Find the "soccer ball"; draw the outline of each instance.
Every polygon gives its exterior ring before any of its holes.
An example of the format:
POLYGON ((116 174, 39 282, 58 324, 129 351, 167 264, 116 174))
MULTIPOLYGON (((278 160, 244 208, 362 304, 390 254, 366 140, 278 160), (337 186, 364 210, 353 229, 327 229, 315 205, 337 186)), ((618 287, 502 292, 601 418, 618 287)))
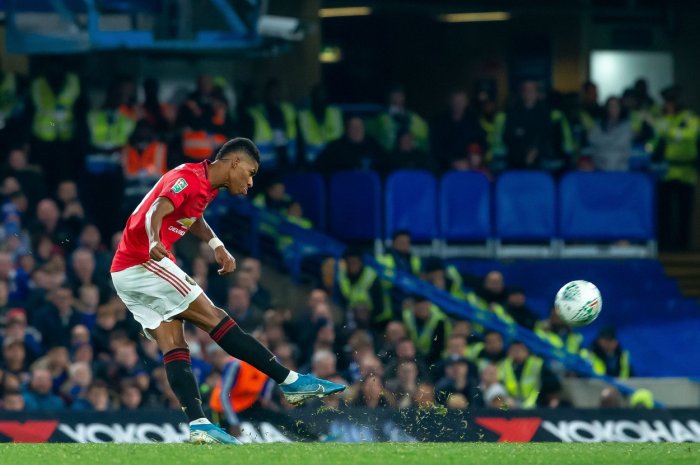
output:
POLYGON ((596 286, 588 281, 580 280, 576 280, 566 284, 558 291, 555 301, 555 305, 561 319, 571 325, 578 326, 589 324, 597 318, 602 308, 602 298, 600 292, 596 286))

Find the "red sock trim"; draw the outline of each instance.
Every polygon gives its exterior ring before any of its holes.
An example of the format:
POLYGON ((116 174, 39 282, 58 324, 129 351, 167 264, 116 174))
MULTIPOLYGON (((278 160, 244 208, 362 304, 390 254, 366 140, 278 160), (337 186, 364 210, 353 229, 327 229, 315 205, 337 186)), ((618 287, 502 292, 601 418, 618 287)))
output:
POLYGON ((236 322, 232 319, 230 317, 226 317, 218 324, 210 334, 213 340, 218 343, 235 325, 236 327, 236 322))
POLYGON ((191 360, 190 353, 189 349, 183 348, 177 348, 172 350, 165 354, 163 358, 164 364, 170 363, 174 361, 183 361, 187 363, 191 364, 191 360))

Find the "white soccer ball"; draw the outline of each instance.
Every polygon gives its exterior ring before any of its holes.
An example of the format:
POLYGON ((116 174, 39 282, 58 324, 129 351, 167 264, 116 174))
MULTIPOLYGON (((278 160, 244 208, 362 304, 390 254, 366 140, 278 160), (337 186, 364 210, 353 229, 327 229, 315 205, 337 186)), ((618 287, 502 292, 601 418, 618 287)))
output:
POLYGON ((555 305, 562 320, 572 325, 579 326, 589 324, 597 318, 602 308, 602 298, 599 290, 593 283, 582 280, 576 280, 566 284, 558 291, 555 301, 555 305))

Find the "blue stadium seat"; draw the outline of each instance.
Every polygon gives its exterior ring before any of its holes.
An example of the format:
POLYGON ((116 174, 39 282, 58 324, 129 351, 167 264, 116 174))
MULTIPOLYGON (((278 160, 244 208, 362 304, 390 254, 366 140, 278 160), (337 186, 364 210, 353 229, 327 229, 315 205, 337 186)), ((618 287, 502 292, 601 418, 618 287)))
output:
POLYGON ((453 171, 445 174, 440 181, 440 228, 441 238, 448 242, 465 242, 490 239, 492 237, 491 216, 491 188, 488 179, 481 173, 473 171, 453 171))
POLYGON ((329 231, 331 235, 342 240, 353 241, 367 241, 381 238, 381 183, 377 174, 373 172, 361 171, 347 171, 337 173, 331 178, 329 188, 329 231))
POLYGON ((503 240, 512 241, 548 241, 556 236, 555 205, 556 198, 554 182, 550 175, 544 172, 528 171, 514 171, 505 173, 498 178, 495 187, 495 221, 496 237, 503 240))
POLYGON ((324 178, 319 173, 295 173, 284 176, 285 189, 290 196, 301 204, 304 216, 312 221, 315 229, 324 231, 326 226, 326 187, 324 178))
POLYGON ((655 236, 655 198, 653 181, 647 176, 639 173, 596 173, 569 173, 562 178, 559 191, 559 231, 562 239, 580 241, 598 241, 633 240, 642 241, 653 240, 655 236))
POLYGON ((438 237, 437 206, 437 188, 435 179, 430 172, 422 170, 401 170, 391 174, 386 181, 385 198, 385 237, 389 239, 396 230, 407 230, 411 232, 413 239, 417 242, 430 242, 438 237))

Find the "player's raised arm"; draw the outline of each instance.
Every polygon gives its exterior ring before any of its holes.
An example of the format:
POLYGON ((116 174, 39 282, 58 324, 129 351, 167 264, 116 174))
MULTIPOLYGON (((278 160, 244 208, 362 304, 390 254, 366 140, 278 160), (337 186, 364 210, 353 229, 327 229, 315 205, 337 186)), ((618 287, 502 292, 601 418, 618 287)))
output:
POLYGON ((151 206, 147 212, 145 224, 149 242, 149 254, 152 259, 159 261, 169 255, 168 251, 165 246, 161 241, 160 236, 160 231, 163 218, 174 211, 175 207, 171 200, 165 197, 159 197, 151 206))
POLYGON ((226 249, 223 243, 215 234, 206 221, 203 216, 197 219, 191 226, 189 231, 196 237, 203 241, 207 242, 210 247, 214 250, 215 260, 222 267, 218 270, 218 274, 221 275, 235 271, 236 267, 236 263, 235 259, 226 249))

